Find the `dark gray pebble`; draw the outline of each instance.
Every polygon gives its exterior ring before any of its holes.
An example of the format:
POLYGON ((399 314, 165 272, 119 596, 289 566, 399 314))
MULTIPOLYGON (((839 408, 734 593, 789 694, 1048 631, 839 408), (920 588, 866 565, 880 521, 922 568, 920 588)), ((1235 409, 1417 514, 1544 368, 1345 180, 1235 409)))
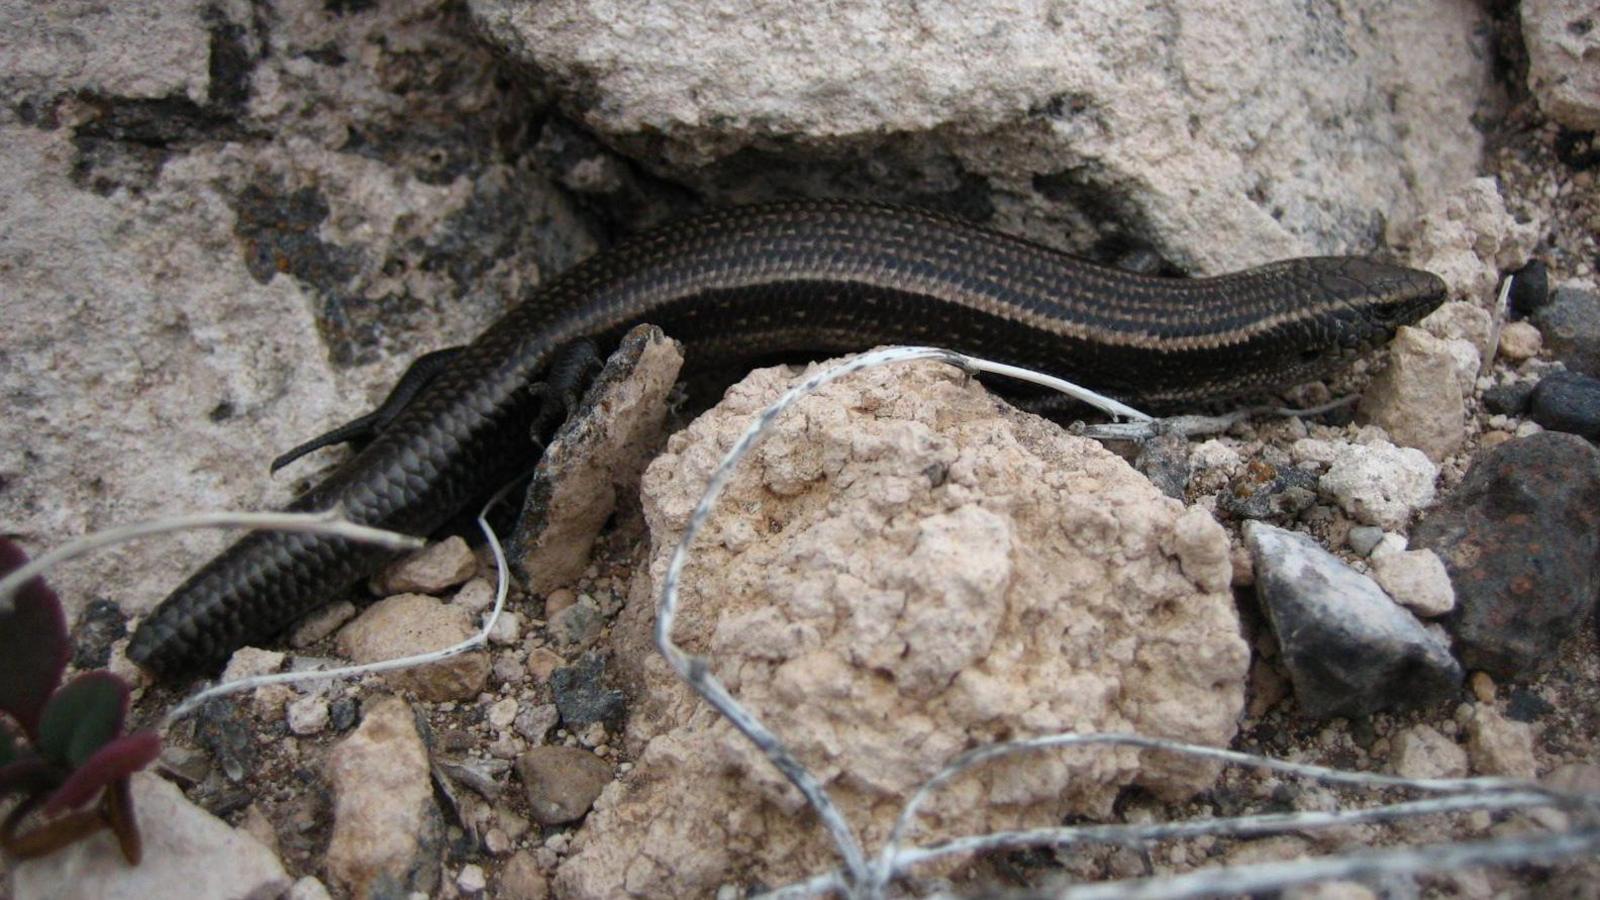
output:
POLYGON ((605 688, 605 664, 602 656, 594 651, 583 654, 574 666, 556 669, 552 674, 551 683, 554 699, 563 724, 576 728, 596 722, 603 722, 614 733, 620 725, 625 711, 625 699, 621 691, 605 688))
POLYGON ((1520 415, 1528 409, 1535 386, 1535 382, 1512 382, 1505 384, 1498 384, 1483 392, 1482 399, 1484 407, 1489 413, 1512 416, 1520 415))
POLYGON ((1531 418, 1540 425, 1551 430, 1573 434, 1595 441, 1600 441, 1600 378, 1571 372, 1558 372, 1542 378, 1531 397, 1531 418))
POLYGON ((330 723, 336 732, 342 733, 347 731, 359 722, 359 705, 353 697, 346 696, 333 700, 329 707, 330 723))
POLYGON ((1468 668, 1481 669, 1501 681, 1527 678, 1549 666, 1557 657, 1556 649, 1590 615, 1600 591, 1600 451, 1574 435, 1545 432, 1499 444, 1477 458, 1459 486, 1423 518, 1411 535, 1411 546, 1435 550, 1445 564, 1456 593, 1457 607, 1443 622, 1456 639, 1457 654, 1468 668))
POLYGON ((71 633, 72 651, 72 665, 75 669, 84 670, 103 668, 108 665, 111 644, 127 634, 126 622, 127 617, 116 603, 102 598, 91 601, 85 608, 71 633))

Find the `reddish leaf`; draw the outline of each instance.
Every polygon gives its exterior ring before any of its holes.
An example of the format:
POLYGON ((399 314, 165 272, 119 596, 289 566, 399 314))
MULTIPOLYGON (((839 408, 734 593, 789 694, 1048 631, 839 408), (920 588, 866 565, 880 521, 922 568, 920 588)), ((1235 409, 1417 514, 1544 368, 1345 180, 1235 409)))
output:
POLYGON ((101 789, 145 767, 160 754, 160 739, 154 731, 143 731, 118 738, 106 744, 67 778, 65 782, 51 795, 44 811, 52 815, 65 809, 81 806, 93 799, 101 789))
POLYGON ((38 794, 56 787, 61 781, 59 770, 37 756, 30 755, 4 766, 0 766, 0 799, 11 793, 20 793, 26 795, 38 794))
MULTIPOLYGON (((8 713, 20 724, 31 739, 37 739, 41 712, 59 682, 70 655, 67 627, 61 604, 55 594, 42 579, 36 578, 23 584, 9 604, 0 601, 0 668, 0 710, 8 713)), ((27 555, 11 540, 0 537, 0 576, 10 573, 27 562, 27 555)))
POLYGON ((78 676, 54 694, 45 708, 40 720, 37 749, 45 758, 68 768, 76 768, 121 732, 130 691, 122 679, 108 672, 96 671, 78 676))
POLYGON ((108 790, 102 805, 102 811, 106 822, 115 835, 125 859, 131 865, 138 865, 142 857, 142 841, 133 807, 130 785, 127 777, 116 781, 108 790))

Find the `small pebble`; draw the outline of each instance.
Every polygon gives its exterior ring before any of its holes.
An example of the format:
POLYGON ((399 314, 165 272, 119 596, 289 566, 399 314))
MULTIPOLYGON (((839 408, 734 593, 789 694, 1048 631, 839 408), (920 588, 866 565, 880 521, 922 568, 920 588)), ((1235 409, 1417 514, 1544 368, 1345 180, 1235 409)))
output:
POLYGON ((488 635, 491 644, 503 646, 517 643, 520 637, 521 629, 521 617, 517 612, 503 611, 497 618, 488 635))
POLYGON ((288 704, 287 711, 287 720, 291 732, 299 736, 307 736, 317 734, 326 729, 330 721, 330 708, 325 698, 313 695, 301 698, 288 704))
POLYGON ((1346 539, 1347 544, 1353 552, 1362 557, 1368 556, 1382 539, 1385 533, 1382 528, 1374 526, 1359 525, 1351 528, 1348 533, 1346 539))
POLYGON ((357 611, 355 605, 347 600, 341 600, 327 605, 303 617, 293 628, 289 642, 291 646, 297 649, 303 649, 322 640, 335 631, 355 616, 357 611))
POLYGON ((1496 691, 1495 683, 1492 677, 1483 671, 1475 671, 1469 679, 1469 685, 1476 699, 1481 703, 1489 704, 1494 702, 1496 691))
POLYGON ((456 884, 463 892, 471 894, 483 891, 487 885, 485 874, 482 868, 475 864, 469 864, 463 867, 456 880, 456 884))
POLYGON ((476 559, 463 538, 452 536, 391 564, 374 579, 375 593, 382 595, 409 593, 437 594, 451 587, 464 583, 474 575, 477 569, 476 559))
POLYGON ((359 706, 355 698, 347 696, 336 699, 329 705, 330 721, 336 731, 342 733, 349 730, 357 723, 359 716, 359 706))
POLYGON ((1508 297, 1509 314, 1519 318, 1531 315, 1545 305, 1549 299, 1549 282, 1547 265, 1542 261, 1534 258, 1514 273, 1508 297))
POLYGON ((569 607, 577 602, 577 596, 574 591, 566 588, 561 588, 551 592, 546 596, 545 603, 544 618, 548 620, 560 611, 569 607))
POLYGON ((1542 345, 1542 336, 1535 326, 1525 321, 1507 323, 1501 330, 1498 348, 1501 356, 1513 363, 1519 363, 1538 355, 1542 345))
POLYGON ((1437 617, 1449 612, 1455 607, 1455 593, 1444 563, 1433 550, 1423 549, 1390 553, 1373 558, 1374 575, 1380 586, 1397 602, 1423 617, 1437 617))
POLYGON ((461 587, 454 596, 452 600, 454 604, 462 607, 475 614, 491 607, 495 603, 496 591, 494 587, 488 580, 480 578, 474 578, 461 587))
POLYGON ((527 671, 536 683, 545 683, 550 679, 554 671, 567 664, 564 657, 546 648, 537 648, 529 652, 527 663, 527 671))
POLYGON ((497 731, 503 731, 513 723, 519 713, 519 704, 515 698, 506 698, 491 705, 488 711, 487 718, 491 726, 497 731))
POLYGON ((1483 392, 1482 401, 1484 408, 1496 416, 1489 421, 1492 428, 1506 428, 1505 416, 1522 415, 1528 408, 1535 386, 1533 382, 1518 381, 1491 387, 1483 392))

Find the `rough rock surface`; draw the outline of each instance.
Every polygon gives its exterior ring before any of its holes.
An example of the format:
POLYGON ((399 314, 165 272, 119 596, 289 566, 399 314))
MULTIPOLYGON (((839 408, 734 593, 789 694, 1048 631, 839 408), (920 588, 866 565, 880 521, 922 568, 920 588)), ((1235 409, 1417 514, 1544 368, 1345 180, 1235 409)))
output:
POLYGON ((981 16, 954 2, 820 6, 795 0, 727 0, 655 3, 644 16, 583 0, 473 0, 472 9, 486 31, 515 57, 559 83, 564 104, 573 115, 646 166, 724 200, 783 193, 869 194, 934 202, 1057 242, 1065 230, 1080 248, 1098 238, 1114 243, 1147 237, 1181 266, 1214 271, 1279 256, 1370 247, 1383 229, 1380 214, 1409 218, 1436 193, 1472 175, 1481 139, 1470 120, 1490 67, 1476 7, 1444 0, 1315 9, 1287 0, 1243 6, 1214 0, 1074 4, 1035 0, 985 8, 981 16))
POLYGON ((1591 0, 1524 0, 1520 5, 1523 39, 1529 55, 1528 86, 1538 100, 1540 107, 1553 119, 1573 129, 1588 131, 1600 130, 1600 19, 1591 0))
POLYGON ((1545 347, 1551 355, 1565 364, 1569 370, 1600 378, 1600 291, 1594 290, 1593 286, 1563 285, 1551 293, 1550 301, 1533 313, 1532 320, 1538 327, 1545 347))
POLYGON ((1453 740, 1425 723, 1406 728, 1392 739, 1391 765, 1395 774, 1410 778, 1461 778, 1468 774, 1467 752, 1453 740))
MULTIPOLYGON (((401 594, 371 605, 340 631, 336 640, 339 651, 356 663, 370 663, 438 650, 471 637, 476 631, 466 610, 422 594, 401 594)), ((415 691, 419 698, 437 701, 474 698, 483 689, 492 663, 485 650, 474 650, 425 666, 387 671, 381 676, 396 689, 415 691)))
MULTIPOLYGON (((461 7, 424 0, 376 4, 278 0, 267 14, 253 4, 204 0, 66 5, 0 1, 0 87, 0 311, 6 351, 0 370, 0 520, 35 551, 95 529, 162 514, 281 505, 330 452, 269 480, 266 464, 280 451, 374 406, 413 355, 466 340, 548 271, 565 267, 594 247, 567 202, 523 161, 531 101, 498 80, 494 55, 474 37, 461 7)), ((116 599, 130 612, 144 611, 229 537, 210 530, 120 546, 52 576, 69 606, 104 591, 106 572, 117 572, 116 599)))
POLYGON ((1600 452, 1575 436, 1546 432, 1503 443, 1480 456, 1457 488, 1420 522, 1411 534, 1414 546, 1434 549, 1449 570, 1457 599, 1456 611, 1446 620, 1463 664, 1503 680, 1529 677, 1556 659, 1551 649, 1568 637, 1591 612, 1600 591, 1600 452))
POLYGON ((1420 707, 1448 698, 1463 676, 1446 643, 1423 627, 1413 615, 1394 603, 1371 579, 1350 568, 1306 536, 1257 522, 1246 524, 1244 534, 1255 564, 1256 590, 1275 633, 1302 712, 1313 718, 1366 715, 1379 710, 1420 707))
POLYGON ((360 727, 328 752, 327 766, 334 793, 334 824, 326 859, 327 873, 354 896, 362 898, 404 896, 410 891, 432 891, 439 879, 438 852, 444 829, 433 799, 428 753, 416 728, 411 707, 398 697, 389 696, 369 703, 360 727))
POLYGON ((477 561, 466 541, 459 536, 452 536, 391 563, 372 580, 373 592, 382 595, 412 593, 437 594, 469 580, 477 570, 477 561))
MULTIPOLYGON (((781 417, 734 478, 685 573, 684 609, 676 632, 818 776, 869 844, 880 840, 908 792, 950 756, 975 743, 1062 730, 1130 730, 1223 744, 1234 731, 1248 659, 1228 587, 1232 573, 1224 532, 1208 514, 1163 496, 1119 458, 1034 417, 1005 408, 947 366, 918 364, 862 372, 830 385, 781 417)), ((608 786, 557 879, 566 896, 705 896, 734 872, 773 884, 832 864, 824 841, 791 788, 723 722, 671 678, 649 648, 654 588, 715 463, 760 410, 792 383, 787 370, 767 368, 731 389, 721 405, 672 440, 644 477, 645 511, 654 536, 649 578, 638 581, 618 630, 626 633, 617 662, 634 665, 643 689, 631 712, 627 742, 639 750, 633 778, 608 786)), ((1000 762, 938 794, 924 820, 933 831, 966 833, 1002 823, 1057 821, 1067 811, 1106 815, 1120 787, 1137 782, 1165 796, 1184 795, 1211 782, 1211 769, 1110 751, 1000 762)))
POLYGON ((37 860, 13 863, 9 896, 17 900, 143 900, 154 897, 182 897, 197 900, 231 900, 242 897, 273 897, 288 889, 292 881, 273 852, 242 830, 236 829, 190 802, 176 786, 153 774, 136 773, 130 785, 145 851, 140 866, 129 867, 108 830, 37 860))
POLYGON ((1419 328, 1401 326, 1390 346, 1390 365, 1371 380, 1361 399, 1358 413, 1362 419, 1382 427, 1398 445, 1420 450, 1437 464, 1461 446, 1464 439, 1465 407, 1457 360, 1448 343, 1419 328))
POLYGON ((1433 551, 1424 549, 1397 552, 1375 557, 1373 561, 1374 575, 1380 586, 1397 602, 1410 609, 1420 617, 1433 617, 1443 615, 1453 609, 1455 600, 1452 586, 1442 561, 1433 551))
POLYGON ((540 458, 508 553, 524 586, 533 593, 544 594, 566 584, 584 570, 596 536, 624 498, 636 496, 638 480, 651 453, 660 443, 670 395, 683 362, 681 348, 654 326, 640 326, 631 331, 605 365, 570 418, 558 432, 540 458))
POLYGON ((1539 221, 1523 221, 1509 212, 1494 178, 1484 177, 1472 180, 1452 191, 1446 200, 1414 219, 1392 219, 1388 237, 1391 245, 1404 251, 1408 263, 1439 275, 1449 286, 1452 296, 1488 308, 1496 301, 1499 273, 1523 267, 1542 233, 1539 221))

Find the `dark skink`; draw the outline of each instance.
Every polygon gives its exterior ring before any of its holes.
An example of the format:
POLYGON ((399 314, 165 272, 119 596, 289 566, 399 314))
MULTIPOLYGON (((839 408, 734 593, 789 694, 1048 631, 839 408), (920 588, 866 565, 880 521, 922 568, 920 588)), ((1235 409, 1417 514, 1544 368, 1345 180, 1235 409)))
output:
MULTIPOLYGON (((435 366, 436 372, 373 441, 290 507, 314 511, 338 504, 352 520, 419 536, 438 529, 488 486, 508 480, 530 463, 529 428, 540 406, 535 385, 563 349, 588 339, 607 352, 632 325, 649 321, 685 344, 689 371, 797 353, 831 354, 889 343, 934 344, 1059 375, 1136 404, 1166 407, 1283 388, 1320 377, 1350 358, 1387 340, 1398 325, 1414 322, 1443 301, 1446 287, 1431 274, 1357 258, 1298 258, 1220 277, 1166 280, 1096 266, 1034 243, 930 212, 850 202, 807 201, 718 211, 636 237, 558 277, 488 328, 474 343, 435 366)), ((268 639, 307 612, 369 574, 391 554, 332 538, 296 533, 252 533, 195 573, 139 625, 128 647, 128 657, 159 674, 216 668, 238 647, 268 639)))

